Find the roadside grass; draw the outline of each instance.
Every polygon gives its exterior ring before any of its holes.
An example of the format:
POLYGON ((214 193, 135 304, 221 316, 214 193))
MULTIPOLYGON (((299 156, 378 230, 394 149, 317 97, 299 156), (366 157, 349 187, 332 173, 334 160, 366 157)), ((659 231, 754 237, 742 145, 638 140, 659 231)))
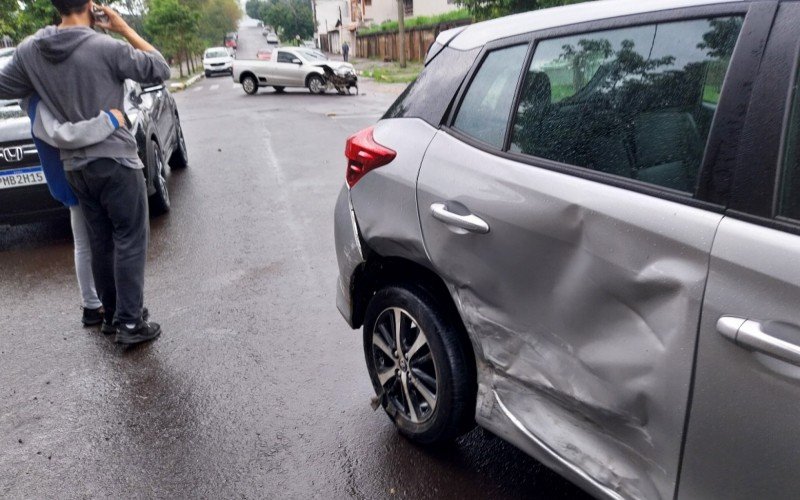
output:
POLYGON ((361 70, 361 74, 366 77, 371 78, 380 83, 411 83, 417 78, 423 67, 422 63, 409 62, 406 68, 400 68, 399 64, 395 63, 367 63, 367 66, 361 70))

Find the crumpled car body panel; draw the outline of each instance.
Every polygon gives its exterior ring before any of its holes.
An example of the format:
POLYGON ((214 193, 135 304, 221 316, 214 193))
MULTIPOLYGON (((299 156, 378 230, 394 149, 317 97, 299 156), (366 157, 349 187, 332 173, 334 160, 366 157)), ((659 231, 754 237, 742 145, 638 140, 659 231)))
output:
POLYGON ((486 154, 441 131, 428 148, 419 177, 418 198, 425 248, 438 274, 446 281, 470 335, 477 358, 479 390, 476 420, 599 495, 666 499, 674 494, 699 316, 711 244, 722 215, 486 154), (488 235, 466 234, 432 218, 428 207, 434 203, 452 204, 484 219, 491 226, 488 235))

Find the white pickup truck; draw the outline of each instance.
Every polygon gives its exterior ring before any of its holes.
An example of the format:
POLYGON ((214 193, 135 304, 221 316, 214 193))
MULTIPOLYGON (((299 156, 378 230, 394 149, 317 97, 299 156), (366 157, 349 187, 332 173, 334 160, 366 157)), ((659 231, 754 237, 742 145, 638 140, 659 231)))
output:
POLYGON ((266 53, 262 52, 258 55, 265 58, 260 60, 234 60, 232 75, 234 82, 242 84, 243 90, 250 95, 256 94, 259 87, 272 86, 276 91, 283 92, 286 87, 305 87, 315 94, 321 94, 332 87, 341 93, 349 92, 351 88, 358 88, 358 81, 354 67, 349 63, 329 60, 320 52, 313 49, 294 47, 288 48, 280 47, 266 53))

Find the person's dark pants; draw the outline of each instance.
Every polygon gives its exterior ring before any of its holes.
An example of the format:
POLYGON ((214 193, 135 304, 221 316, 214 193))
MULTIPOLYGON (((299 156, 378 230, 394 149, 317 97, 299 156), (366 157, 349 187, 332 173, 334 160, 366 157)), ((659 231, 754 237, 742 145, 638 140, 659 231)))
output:
POLYGON ((343 60, 346 62, 348 62, 349 58, 349 51, 343 51, 343 60))
POLYGON ((122 324, 139 324, 142 320, 144 273, 149 231, 148 208, 145 183, 142 171, 125 167, 110 159, 100 159, 90 163, 81 170, 67 172, 67 178, 77 197, 86 219, 92 253, 92 269, 98 295, 106 312, 115 311, 115 317, 122 324))

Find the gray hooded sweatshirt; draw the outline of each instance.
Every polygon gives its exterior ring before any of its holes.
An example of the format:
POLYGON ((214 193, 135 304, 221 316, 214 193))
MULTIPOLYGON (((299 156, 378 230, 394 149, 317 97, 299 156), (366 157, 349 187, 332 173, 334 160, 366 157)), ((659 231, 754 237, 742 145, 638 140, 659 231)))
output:
MULTIPOLYGON (((99 111, 124 108, 124 79, 145 83, 159 83, 169 78, 170 68, 160 53, 136 50, 128 43, 97 32, 87 26, 62 29, 50 25, 23 41, 17 49, 10 63, 0 70, 0 98, 10 99, 27 97, 35 91, 58 122, 79 122, 97 117, 99 111)), ((101 158, 110 158, 129 168, 141 168, 135 140, 128 128, 121 127, 101 142, 79 149, 62 149, 61 156, 67 170, 78 170, 91 161, 101 158)))

